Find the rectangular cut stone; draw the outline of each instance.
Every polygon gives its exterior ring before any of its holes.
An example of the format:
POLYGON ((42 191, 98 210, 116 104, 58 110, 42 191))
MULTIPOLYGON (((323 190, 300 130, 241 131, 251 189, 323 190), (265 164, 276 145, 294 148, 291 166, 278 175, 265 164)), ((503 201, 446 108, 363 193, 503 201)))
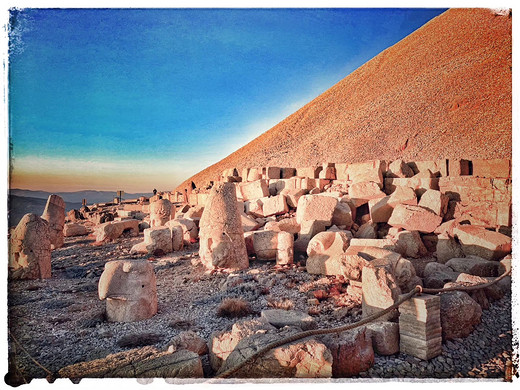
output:
POLYGON ((428 189, 439 190, 439 178, 419 178, 413 177, 411 178, 384 178, 384 189, 386 194, 392 194, 395 190, 397 186, 408 187, 413 188, 419 196, 423 193, 428 189))
POLYGON ((388 222, 393 211, 393 207, 391 207, 388 203, 390 196, 388 196, 378 199, 373 199, 368 202, 371 219, 373 223, 379 223, 388 222))
POLYGON ((247 201, 247 200, 260 198, 269 196, 269 191, 268 184, 266 180, 260 179, 262 180, 257 180, 253 182, 243 183, 240 186, 242 194, 242 199, 247 201))
POLYGON ((396 249, 396 243, 389 239, 367 239, 353 238, 350 242, 350 247, 373 247, 390 250, 392 251, 396 249))
POLYGON ((424 294, 418 297, 415 297, 403 303, 399 308, 399 312, 400 352, 408 354, 426 360, 439 355, 442 351, 442 332, 440 320, 440 297, 431 295, 424 294))
POLYGON ((300 182, 300 189, 303 189, 310 190, 316 187, 316 179, 312 178, 302 178, 300 182))
POLYGON ((351 164, 347 166, 348 179, 354 183, 365 182, 371 181, 377 183, 381 189, 383 185, 383 176, 382 174, 384 166, 385 166, 384 161, 378 160, 371 161, 351 164))
POLYGON ((318 178, 319 176, 319 171, 323 168, 321 167, 304 167, 300 168, 296 168, 297 177, 298 176, 309 178, 318 178))
POLYGON ((488 160, 472 160, 473 176, 479 177, 494 178, 511 178, 511 160, 507 159, 492 159, 488 160))
POLYGON ((494 195, 493 200, 496 202, 511 202, 512 192, 512 184, 510 179, 492 179, 492 186, 494 190, 494 195))
POLYGON ((348 192, 350 199, 356 199, 365 201, 365 203, 373 199, 380 199, 385 197, 385 193, 381 191, 381 190, 378 184, 374 182, 369 181, 367 182, 358 182, 354 183, 349 187, 348 192))
POLYGON ((347 180, 334 180, 330 182, 332 188, 336 191, 342 191, 340 192, 348 193, 348 189, 350 185, 350 182, 347 180))
POLYGON ((189 202, 187 202, 191 205, 197 205, 198 198, 196 193, 191 193, 189 196, 189 202))
POLYGON ((433 175, 437 177, 442 176, 447 176, 448 172, 447 159, 441 159, 443 160, 425 161, 418 161, 407 163, 413 170, 415 174, 429 170, 431 171, 433 175))
POLYGON ((497 216, 496 225, 499 226, 512 226, 512 207, 511 203, 498 203, 496 204, 497 208, 497 216))
POLYGON ((247 181, 248 182, 253 182, 262 179, 262 169, 260 168, 250 168, 248 172, 247 181))
POLYGON ((293 168, 283 167, 285 168, 281 168, 281 178, 283 179, 287 179, 292 177, 296 175, 296 170, 297 169, 293 168))
MULTIPOLYGON (((498 211, 499 204, 491 202, 473 202, 466 204, 458 203, 454 212, 453 217, 462 220, 469 221, 471 225, 485 227, 493 228, 504 224, 500 223, 499 224, 498 211)), ((500 222, 504 222, 507 221, 502 213, 500 222)), ((509 226, 508 224, 503 226, 509 226)))
POLYGON ((279 215, 287 213, 289 210, 286 199, 285 195, 278 195, 267 198, 263 201, 262 210, 265 217, 273 215, 279 215))
POLYGON ((263 169, 265 170, 265 174, 262 175, 265 175, 264 179, 280 179, 281 177, 281 169, 278 167, 267 167, 263 169))
POLYGON ((453 177, 461 176, 466 175, 471 175, 470 166, 470 162, 469 160, 459 159, 449 159, 448 162, 448 176, 453 177))
POLYGON ((348 171, 347 173, 348 164, 344 163, 337 163, 335 164, 336 172, 336 179, 339 180, 345 180, 345 181, 349 180, 348 171))
POLYGON ((498 260, 511 252, 512 246, 512 242, 511 238, 503 234, 493 231, 489 231, 482 227, 467 225, 461 225, 454 228, 453 232, 458 239, 466 256, 472 255, 481 257, 487 260, 498 260))
POLYGON ((334 167, 332 166, 324 166, 322 170, 322 171, 319 172, 319 178, 322 179, 335 180, 336 178, 336 172, 334 167))

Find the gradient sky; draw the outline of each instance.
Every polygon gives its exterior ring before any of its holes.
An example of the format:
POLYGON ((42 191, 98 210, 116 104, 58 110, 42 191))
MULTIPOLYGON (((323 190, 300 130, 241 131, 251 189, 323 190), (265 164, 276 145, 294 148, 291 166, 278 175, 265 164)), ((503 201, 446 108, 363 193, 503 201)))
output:
POLYGON ((11 187, 50 191, 101 190, 150 191, 154 188, 170 191, 190 176, 223 158, 270 128, 326 90, 383 50, 397 42, 443 11, 439 9, 235 9, 228 10, 180 9, 26 9, 12 12, 9 60, 9 128, 11 140, 11 187))

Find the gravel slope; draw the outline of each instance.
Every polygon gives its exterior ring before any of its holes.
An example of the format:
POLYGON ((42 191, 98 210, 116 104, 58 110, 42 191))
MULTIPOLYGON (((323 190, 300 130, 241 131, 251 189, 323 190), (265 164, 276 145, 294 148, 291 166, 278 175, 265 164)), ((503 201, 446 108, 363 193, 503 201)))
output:
POLYGON ((374 159, 402 159, 414 161, 444 158, 510 158, 512 151, 512 76, 511 17, 499 16, 487 9, 451 9, 427 23, 410 35, 372 59, 302 108, 242 148, 190 178, 176 188, 180 191, 194 181, 197 187, 217 179, 224 169, 274 165, 278 166, 299 167, 328 162, 356 162, 374 159))

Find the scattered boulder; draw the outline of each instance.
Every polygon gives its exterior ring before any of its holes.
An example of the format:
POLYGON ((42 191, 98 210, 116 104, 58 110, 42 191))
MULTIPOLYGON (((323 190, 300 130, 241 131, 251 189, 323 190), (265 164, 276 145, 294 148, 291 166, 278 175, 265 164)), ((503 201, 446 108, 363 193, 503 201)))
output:
POLYGON ((50 229, 47 221, 34 214, 25 214, 20 221, 11 235, 9 245, 9 277, 13 279, 42 279, 51 277, 51 250, 50 229))
POLYGON ((179 251, 183 249, 184 245, 184 232, 182 226, 176 225, 174 225, 169 227, 171 232, 172 250, 175 251, 179 251))
POLYGON ((358 229, 354 234, 355 239, 356 238, 363 239, 377 239, 377 223, 375 223, 371 221, 370 221, 361 225, 358 229))
POLYGON ((43 213, 41 218, 49 222, 49 235, 51 242, 52 248, 54 249, 62 247, 64 242, 63 230, 65 221, 65 202, 59 195, 51 194, 48 199, 43 213))
POLYGON ((199 252, 201 261, 207 269, 212 269, 216 267, 232 269, 244 269, 248 267, 249 263, 240 216, 236 205, 237 199, 234 185, 231 183, 220 183, 213 187, 200 221, 200 248, 199 252))
POLYGON ((453 258, 446 262, 446 265, 450 267, 453 271, 473 275, 486 277, 486 276, 490 277, 497 276, 498 274, 499 263, 495 261, 490 261, 474 256, 462 258, 453 258))
MULTIPOLYGON (((251 363, 238 370, 233 376, 240 378, 330 378, 332 374, 332 355, 328 348, 322 343, 312 338, 307 338, 272 349, 251 363)), ((220 372, 222 372, 239 364, 265 345, 297 332, 299 328, 289 328, 289 329, 264 333, 256 333, 240 341, 225 362, 220 372)))
POLYGON ((213 370, 218 371, 240 341, 245 338, 258 332, 265 332, 269 330, 275 330, 276 328, 264 320, 262 319, 255 319, 251 320, 243 320, 235 323, 232 327, 231 331, 225 331, 215 332, 210 336, 209 349, 209 356, 210 364, 213 370))
POLYGON ((71 221, 72 222, 76 222, 76 221, 84 219, 83 215, 82 214, 79 210, 75 209, 71 209, 67 214, 67 220, 71 221))
POLYGON ((100 278, 98 288, 98 293, 101 300, 106 300, 106 313, 108 321, 123 322, 129 322, 138 321, 150 318, 157 313, 157 297, 156 280, 153 265, 145 260, 116 260, 105 263, 105 268, 100 278))
POLYGON ((312 238, 309 243, 307 249, 308 258, 306 264, 307 272, 312 274, 335 275, 343 275, 342 257, 349 245, 350 240, 346 233, 339 231, 337 232, 327 231, 319 233, 312 238))
POLYGON ((393 207, 388 204, 389 199, 390 201, 390 196, 386 196, 381 198, 373 199, 368 202, 371 220, 376 223, 387 223, 391 216, 393 211, 393 207))
POLYGON ((417 200, 417 196, 414 189, 410 187, 402 186, 396 186, 389 199, 387 203, 389 207, 395 208, 398 204, 416 206, 418 201, 417 200))
POLYGON ((449 260, 453 258, 457 258, 464 257, 464 253, 461 246, 458 241, 451 237, 447 234, 438 234, 438 240, 436 246, 436 251, 437 261, 444 264, 449 260))
POLYGON ((271 309, 269 310, 263 310, 261 313, 261 319, 267 322, 277 328, 282 328, 286 326, 294 326, 306 330, 312 329, 316 328, 316 323, 312 317, 305 313, 299 311, 278 309, 271 309))
POLYGON ((481 321, 482 310, 479 304, 469 296, 466 292, 460 291, 454 291, 440 294, 441 302, 441 319, 443 339, 448 340, 467 337, 481 321))
POLYGON ((458 239, 462 247, 463 252, 468 256, 473 255, 489 260, 499 260, 511 252, 512 246, 512 238, 498 232, 488 230, 482 227, 467 225, 459 225, 453 229, 455 235, 458 239))
POLYGON ((335 378, 347 378, 357 375, 361 372, 368 370, 374 363, 374 351, 370 335, 365 326, 348 331, 339 333, 324 335, 320 339, 328 348, 332 355, 332 376, 335 378))
POLYGON ((443 288, 446 283, 455 281, 459 274, 459 272, 456 272, 446 265, 440 263, 434 262, 429 262, 425 267, 423 272, 424 278, 424 286, 428 288, 443 288))
POLYGON ((422 195, 418 205, 427 209, 442 217, 446 214, 449 200, 448 196, 436 190, 428 189, 422 195))
POLYGON ((202 338, 196 333, 192 331, 184 331, 179 334, 172 339, 168 344, 167 351, 171 353, 181 350, 188 350, 193 352, 199 355, 203 355, 208 354, 208 347, 204 339, 202 338))
POLYGON ((417 258, 425 256, 428 252, 424 244, 418 231, 408 231, 404 230, 396 234, 394 238, 396 241, 395 251, 406 257, 417 258))
POLYGON ((64 225, 64 228, 63 233, 65 237, 80 236, 86 235, 88 234, 88 230, 87 229, 84 225, 73 223, 68 223, 64 225))
POLYGON ((135 219, 127 219, 127 220, 107 222, 95 227, 94 232, 97 242, 101 242, 114 240, 118 238, 126 231, 131 232, 129 233, 137 237, 139 230, 139 221, 135 219))
POLYGON ((296 208, 298 204, 300 197, 306 194, 307 194, 308 190, 304 189, 284 189, 279 193, 286 196, 286 200, 289 207, 294 208, 296 208))
POLYGON ((423 207, 399 204, 395 208, 388 222, 388 224, 394 227, 399 227, 411 231, 416 230, 425 233, 431 233, 439 226, 442 221, 442 217, 423 207))
POLYGON ((373 349, 376 354, 384 356, 395 354, 399 352, 399 323, 385 321, 383 322, 376 322, 367 324, 367 329, 369 333, 369 336, 372 340, 373 349))
POLYGON ((202 214, 204 210, 204 206, 192 206, 194 207, 190 207, 188 211, 184 213, 184 218, 190 219, 201 218, 202 214))

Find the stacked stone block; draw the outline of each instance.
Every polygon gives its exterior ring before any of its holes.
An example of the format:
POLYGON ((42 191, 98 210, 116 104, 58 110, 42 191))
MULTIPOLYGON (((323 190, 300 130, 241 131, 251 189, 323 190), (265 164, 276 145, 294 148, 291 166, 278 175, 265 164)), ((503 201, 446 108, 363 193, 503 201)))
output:
POLYGON ((440 316, 440 296, 422 294, 403 303, 399 308, 399 313, 400 351, 424 360, 428 360, 434 358, 442 353, 442 332, 440 316))

